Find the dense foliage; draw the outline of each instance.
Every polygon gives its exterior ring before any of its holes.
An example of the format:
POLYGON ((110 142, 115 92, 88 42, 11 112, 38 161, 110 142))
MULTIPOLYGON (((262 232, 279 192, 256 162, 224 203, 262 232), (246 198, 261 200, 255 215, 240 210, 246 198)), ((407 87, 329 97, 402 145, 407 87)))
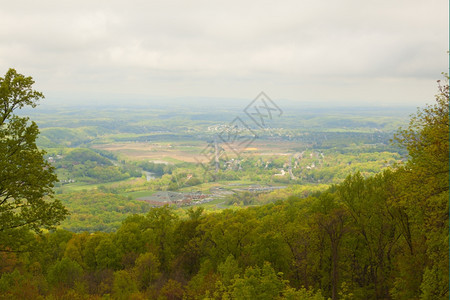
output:
POLYGON ((68 213, 59 200, 53 199, 53 184, 56 179, 53 168, 44 158, 44 152, 36 147, 36 139, 39 133, 37 125, 26 117, 20 117, 16 115, 17 111, 27 106, 35 107, 38 100, 43 98, 43 94, 32 89, 34 82, 31 78, 18 73, 14 69, 10 69, 4 77, 0 77, 0 251, 4 251, 10 247, 19 245, 29 229, 39 232, 42 228, 51 229, 61 221, 68 213))
MULTIPOLYGON (((397 133, 396 140, 409 151, 409 161, 372 176, 365 176, 359 172, 347 176, 344 181, 326 190, 303 197, 292 196, 269 204, 237 210, 224 210, 219 213, 205 213, 202 207, 189 209, 184 217, 177 214, 173 207, 154 208, 144 215, 136 214, 127 217, 116 232, 76 233, 60 230, 37 236, 30 236, 27 248, 24 253, 0 252, 0 295, 5 299, 65 298, 84 299, 315 299, 443 299, 449 298, 448 249, 449 150, 448 83, 440 89, 436 104, 421 110, 413 117, 408 128, 397 133)), ((239 201, 247 201, 250 195, 243 195, 239 201)))
POLYGON ((52 161, 52 165, 56 170, 60 182, 56 186, 71 182, 100 183, 124 180, 133 177, 139 177, 143 174, 137 167, 130 165, 121 165, 117 162, 114 162, 115 157, 111 153, 104 151, 95 151, 91 149, 82 148, 68 149, 55 149, 47 155, 47 159, 52 161))
POLYGON ((145 213, 150 209, 150 205, 144 201, 131 200, 127 197, 110 193, 106 193, 101 191, 81 191, 62 194, 58 196, 71 213, 61 224, 61 228, 75 232, 81 232, 85 231, 92 232, 100 231, 107 232, 111 232, 116 230, 120 227, 121 223, 127 216, 127 215, 145 213))

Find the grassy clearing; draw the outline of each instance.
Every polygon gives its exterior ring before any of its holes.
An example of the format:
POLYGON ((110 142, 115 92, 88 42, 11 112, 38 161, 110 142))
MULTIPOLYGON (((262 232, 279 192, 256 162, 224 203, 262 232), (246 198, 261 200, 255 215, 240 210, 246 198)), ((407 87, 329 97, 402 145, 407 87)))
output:
POLYGON ((142 191, 137 191, 121 193, 121 195, 128 196, 126 197, 130 197, 134 200, 138 199, 138 198, 150 196, 154 194, 155 192, 156 191, 148 190, 140 190, 142 191))
POLYGON ((77 182, 66 184, 65 184, 60 187, 55 188, 56 193, 63 193, 77 191, 97 189, 101 186, 108 187, 106 188, 111 188, 123 186, 127 186, 131 187, 135 185, 137 181, 141 181, 144 179, 138 178, 129 178, 124 180, 104 183, 93 183, 77 182))

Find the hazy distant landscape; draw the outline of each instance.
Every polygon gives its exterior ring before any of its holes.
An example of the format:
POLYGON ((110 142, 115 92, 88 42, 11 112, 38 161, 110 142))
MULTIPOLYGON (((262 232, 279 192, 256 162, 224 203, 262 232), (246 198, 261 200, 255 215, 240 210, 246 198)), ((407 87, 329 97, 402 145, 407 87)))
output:
POLYGON ((216 137, 238 116, 248 123, 253 123, 243 111, 236 108, 237 104, 217 103, 217 109, 191 105, 181 102, 156 107, 144 106, 135 108, 111 106, 94 108, 89 106, 59 108, 48 104, 28 112, 38 124, 41 131, 37 144, 47 152, 46 156, 56 168, 59 180, 55 190, 72 213, 61 226, 66 229, 77 231, 116 230, 124 218, 130 213, 143 213, 153 206, 169 204, 183 210, 193 205, 202 206, 209 210, 218 210, 266 204, 286 195, 286 191, 270 188, 279 187, 289 190, 290 195, 307 195, 343 181, 349 173, 361 172, 365 176, 371 176, 406 159, 406 152, 392 144, 393 133, 401 126, 407 125, 408 112, 413 112, 415 108, 397 107, 384 108, 366 107, 343 107, 315 108, 310 105, 297 106, 281 101, 284 110, 281 116, 269 120, 271 127, 262 129, 254 125, 252 129, 257 137, 238 153, 227 147, 226 143, 216 137), (105 191, 117 196, 107 200, 108 208, 100 213, 95 206, 84 207, 84 203, 96 195, 106 201, 105 191), (211 157, 203 152, 215 141, 220 149, 217 172, 211 157), (159 191, 179 193, 174 199, 167 197, 150 197, 159 191), (253 190, 251 199, 244 199, 243 188, 253 190), (228 191, 225 195, 214 193, 218 189, 228 191), (112 214, 107 219, 101 214, 112 214), (192 199, 194 192, 200 194, 192 199))

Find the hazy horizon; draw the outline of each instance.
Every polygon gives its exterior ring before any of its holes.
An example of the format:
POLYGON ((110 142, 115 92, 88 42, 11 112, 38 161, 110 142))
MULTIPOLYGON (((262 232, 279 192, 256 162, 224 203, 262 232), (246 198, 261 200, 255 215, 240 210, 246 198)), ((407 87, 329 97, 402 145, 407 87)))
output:
MULTIPOLYGON (((74 114, 78 115, 80 120, 96 119, 100 113, 104 117, 112 119, 129 119, 131 115, 137 114, 143 117, 146 113, 153 118, 164 120, 168 118, 174 119, 191 119, 214 120, 219 123, 230 122, 237 116, 245 118, 245 110, 252 100, 244 99, 216 99, 205 102, 204 99, 191 98, 189 99, 167 99, 163 101, 154 99, 150 101, 128 101, 128 103, 103 103, 99 102, 85 103, 58 103, 58 101, 49 102, 43 99, 36 108, 24 108, 18 112, 19 115, 28 116, 35 120, 46 120, 49 116, 60 117, 67 116, 71 118, 74 114)), ((370 105, 332 104, 324 104, 312 102, 299 102, 282 99, 272 99, 282 112, 280 116, 282 120, 296 118, 300 120, 323 116, 324 118, 331 117, 344 118, 354 116, 372 118, 392 117, 400 119, 404 119, 417 112, 418 106, 410 104, 374 104, 370 105)), ((282 126, 281 123, 275 126, 282 126)))
POLYGON ((262 90, 274 99, 287 99, 298 104, 309 103, 325 106, 331 105, 390 106, 422 106, 433 101, 433 96, 436 92, 436 80, 441 79, 441 72, 448 72, 448 1, 379 1, 370 3, 353 0, 316 2, 286 1, 281 4, 262 1, 214 3, 203 1, 168 1, 160 2, 130 1, 125 5, 120 1, 25 1, 5 2, 0 13, 0 77, 10 68, 36 79, 35 87, 46 95, 46 103, 58 105, 85 104, 139 105, 149 101, 192 101, 200 99, 218 104, 224 99, 237 99, 248 103, 262 90))

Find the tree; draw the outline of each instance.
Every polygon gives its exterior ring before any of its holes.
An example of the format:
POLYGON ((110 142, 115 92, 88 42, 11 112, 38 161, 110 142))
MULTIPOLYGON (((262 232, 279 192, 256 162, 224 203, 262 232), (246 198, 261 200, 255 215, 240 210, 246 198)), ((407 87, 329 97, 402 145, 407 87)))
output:
POLYGON ((360 296, 367 298, 371 295, 375 295, 377 299, 384 299, 389 297, 389 281, 392 276, 393 265, 400 238, 400 234, 395 220, 396 212, 391 206, 390 195, 396 182, 395 173, 389 169, 365 180, 359 172, 346 178, 344 182, 337 186, 337 193, 350 216, 352 229, 346 247, 350 249, 351 269, 352 278, 358 283, 350 287, 355 294, 357 289, 366 294, 360 296))
POLYGON ((340 280, 340 270, 339 266, 340 262, 340 253, 342 241, 345 235, 348 231, 348 211, 339 203, 335 194, 324 192, 326 193, 321 194, 318 200, 316 211, 314 218, 321 236, 327 236, 329 240, 329 247, 331 251, 330 256, 331 268, 330 272, 331 294, 333 300, 338 299, 338 288, 340 280))
POLYGON ((238 276, 234 279, 234 283, 231 288, 232 292, 231 293, 233 299, 275 299, 280 297, 287 284, 287 281, 282 279, 282 273, 277 274, 268 262, 265 262, 262 268, 256 267, 248 267, 242 277, 238 276))
POLYGON ((175 214, 174 209, 166 205, 159 208, 154 208, 149 211, 146 217, 152 234, 150 234, 149 241, 151 243, 158 249, 155 252, 160 263, 161 271, 166 272, 169 270, 171 260, 173 260, 175 243, 174 234, 178 220, 178 216, 175 214))
POLYGON ((63 259, 57 262, 52 266, 50 268, 48 274, 48 280, 51 284, 56 285, 62 285, 66 287, 73 287, 74 283, 81 278, 82 272, 82 267, 77 263, 71 260, 70 258, 64 257, 63 259))
MULTIPOLYGON (((396 203, 414 223, 417 231, 421 233, 419 241, 425 241, 424 245, 426 246, 425 252, 428 259, 423 276, 423 281, 421 287, 424 299, 448 298, 449 292, 448 288, 449 268, 449 230, 449 102, 449 75, 444 73, 445 83, 438 82, 439 91, 436 97, 436 103, 419 110, 411 119, 408 128, 398 132, 395 137, 396 141, 402 146, 407 149, 410 157, 407 163, 401 169, 399 180, 402 192, 396 203)), ((411 251, 415 249, 410 245, 411 251)))
POLYGON ((112 236, 105 236, 99 243, 95 250, 95 254, 97 266, 104 269, 110 268, 112 269, 116 269, 119 267, 120 257, 119 249, 115 246, 111 237, 112 236))
POLYGON ((16 110, 28 106, 35 107, 39 99, 44 98, 43 94, 32 89, 33 79, 18 73, 13 69, 9 69, 4 78, 0 77, 0 250, 5 250, 5 246, 11 245, 17 242, 18 230, 27 231, 31 229, 38 233, 43 228, 50 229, 64 219, 68 213, 59 200, 53 199, 53 184, 57 179, 53 168, 43 157, 44 151, 37 149, 36 140, 39 133, 38 126, 27 117, 20 117, 15 114, 16 110))
POLYGON ((135 264, 134 271, 139 289, 144 291, 161 275, 159 271, 159 262, 156 256, 152 252, 148 252, 140 255, 136 260, 135 264))
POLYGON ((138 291, 135 281, 133 279, 131 274, 124 270, 121 270, 114 273, 114 279, 112 291, 113 291, 114 299, 130 299, 130 295, 133 293, 138 291))
POLYGON ((168 280, 168 281, 163 287, 160 291, 160 295, 159 295, 158 299, 163 300, 175 300, 182 299, 184 292, 183 288, 181 283, 175 280, 171 279, 168 280))

